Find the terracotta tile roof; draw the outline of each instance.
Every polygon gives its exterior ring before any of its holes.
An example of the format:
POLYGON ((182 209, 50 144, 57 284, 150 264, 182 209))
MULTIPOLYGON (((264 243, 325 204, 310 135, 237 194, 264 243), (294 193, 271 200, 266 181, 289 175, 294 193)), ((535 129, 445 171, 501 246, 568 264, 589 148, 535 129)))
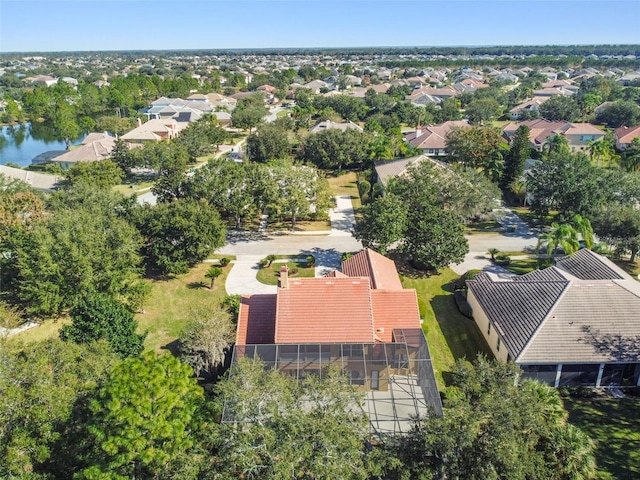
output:
POLYGON ((632 127, 623 126, 615 129, 615 135, 619 143, 624 144, 632 142, 634 138, 640 138, 640 125, 632 127))
POLYGON ((369 277, 372 290, 373 289, 403 290, 397 271, 393 261, 368 248, 342 262, 342 272, 350 277, 369 277))
POLYGON ((416 293, 414 289, 407 289, 405 290, 372 290, 371 293, 376 340, 384 342, 393 342, 393 329, 404 328, 420 328, 420 318, 416 293))
POLYGON ((276 294, 265 294, 261 295, 242 296, 241 301, 238 322, 236 341, 236 345, 259 344, 269 344, 274 343, 274 339, 276 302, 276 294))
POLYGON ((279 288, 277 294, 275 329, 275 343, 281 344, 304 343, 371 343, 375 341, 374 335, 373 316, 369 283, 366 279, 356 278, 339 278, 311 278, 289 279, 289 288, 279 288))

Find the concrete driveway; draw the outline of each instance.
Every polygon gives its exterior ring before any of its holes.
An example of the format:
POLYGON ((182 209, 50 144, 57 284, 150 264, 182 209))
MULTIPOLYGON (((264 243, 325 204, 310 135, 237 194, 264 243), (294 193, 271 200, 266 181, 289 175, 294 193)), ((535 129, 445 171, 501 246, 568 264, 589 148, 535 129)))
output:
POLYGON ((225 246, 215 252, 221 255, 235 255, 236 259, 228 276, 225 286, 228 294, 275 293, 276 287, 262 284, 256 280, 258 262, 267 255, 271 254, 301 257, 312 255, 316 258, 316 276, 320 276, 339 267, 342 253, 359 251, 363 245, 352 236, 355 219, 350 196, 337 196, 336 207, 330 210, 331 231, 299 232, 272 234, 262 234, 255 232, 230 232, 225 246))

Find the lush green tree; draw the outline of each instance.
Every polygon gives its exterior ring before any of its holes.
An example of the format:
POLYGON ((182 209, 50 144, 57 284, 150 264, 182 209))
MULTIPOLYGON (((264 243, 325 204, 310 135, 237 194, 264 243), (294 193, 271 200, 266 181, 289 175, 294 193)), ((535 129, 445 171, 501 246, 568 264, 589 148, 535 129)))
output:
POLYGON ((66 179, 70 185, 86 184, 105 189, 110 188, 120 183, 124 175, 123 170, 114 162, 106 158, 105 160, 93 162, 79 162, 72 166, 67 172, 66 179))
POLYGON ((279 127, 272 124, 266 124, 258 127, 255 132, 247 137, 246 144, 246 149, 249 160, 264 163, 273 160, 285 158, 290 154, 291 146, 287 131, 279 127))
POLYGON ((521 125, 516 131, 509 150, 505 157, 504 168, 504 172, 501 178, 501 188, 505 189, 515 181, 523 177, 525 161, 531 156, 531 147, 529 138, 530 128, 525 125, 521 125))
POLYGON ((384 461, 373 452, 367 453, 365 443, 368 433, 368 423, 361 406, 363 401, 362 394, 349 384, 343 372, 333 366, 322 372, 322 380, 314 375, 298 381, 274 369, 265 370, 264 364, 256 360, 242 359, 237 363, 228 379, 217 384, 218 397, 225 405, 225 415, 232 423, 222 423, 217 443, 220 473, 231 478, 319 478, 366 479, 371 475, 382 473, 377 462, 384 461))
POLYGON ((407 221, 407 227, 404 241, 401 248, 411 259, 413 265, 422 269, 438 270, 447 266, 452 263, 460 263, 468 251, 468 243, 465 237, 463 224, 451 213, 438 206, 426 204, 420 210, 410 209, 407 221))
POLYGON ((214 311, 195 311, 191 313, 191 318, 181 331, 178 346, 179 356, 182 361, 192 367, 195 375, 201 378, 214 379, 220 367, 225 364, 225 359, 231 345, 235 339, 235 327, 228 312, 220 310, 214 311))
POLYGON ((130 149, 124 141, 117 139, 115 143, 114 147, 111 153, 110 160, 116 164, 119 168, 127 174, 131 174, 131 171, 134 167, 139 166, 141 160, 137 154, 136 149, 130 149))
POLYGON ((59 138, 63 139, 66 143, 67 150, 69 150, 71 145, 71 141, 76 139, 80 135, 81 131, 73 108, 65 102, 60 102, 52 115, 53 126, 59 138))
POLYGON ((504 479, 524 480, 535 478, 561 480, 595 478, 594 444, 585 434, 577 434, 575 427, 567 423, 567 414, 557 391, 551 387, 527 380, 519 380, 520 370, 512 363, 490 362, 480 357, 473 366, 459 361, 452 372, 452 385, 448 387, 444 415, 440 417, 429 417, 419 422, 413 432, 401 439, 398 447, 404 478, 429 479, 435 478, 482 479, 504 479))
POLYGON ((434 112, 434 119, 436 123, 442 123, 448 121, 458 120, 462 119, 462 115, 460 111, 459 105, 456 99, 452 98, 444 99, 440 104, 440 108, 434 112))
POLYGON ((190 123, 188 127, 180 132, 180 135, 172 141, 178 145, 183 146, 186 150, 190 161, 195 163, 198 157, 209 155, 213 153, 217 150, 219 144, 225 141, 228 137, 228 132, 218 124, 215 117, 207 115, 195 122, 190 123))
POLYGON ((80 473, 79 478, 91 479, 104 478, 121 479, 132 478, 157 478, 166 469, 170 469, 175 459, 194 448, 194 431, 198 429, 196 412, 201 404, 203 393, 193 377, 191 368, 170 355, 157 356, 156 352, 147 352, 141 358, 133 357, 125 360, 114 368, 106 381, 90 404, 91 416, 87 427, 94 447, 88 458, 90 465, 80 473))
POLYGON ((600 239, 615 247, 619 254, 628 251, 631 253, 630 261, 634 262, 640 249, 640 210, 633 205, 621 205, 609 204, 595 214, 593 222, 594 230, 600 239))
POLYGON ((556 120, 575 121, 579 115, 579 108, 575 100, 571 97, 559 95, 555 95, 543 103, 539 108, 541 116, 546 119, 552 121, 556 120))
POLYGON ((485 125, 500 116, 502 112, 502 107, 495 98, 481 98, 479 99, 475 99, 465 108, 465 115, 471 124, 478 125, 485 125))
POLYGON ((188 198, 151 206, 147 205, 139 207, 137 218, 138 227, 146 239, 146 243, 143 249, 147 263, 160 269, 163 274, 173 274, 187 272, 188 268, 203 260, 215 249, 223 245, 225 240, 225 229, 221 221, 219 213, 205 200, 195 200, 188 198))
POLYGON ((389 194, 385 196, 376 198, 373 202, 364 206, 361 211, 361 215, 356 224, 354 231, 355 238, 361 241, 364 247, 372 248, 385 256, 389 248, 394 244, 404 238, 407 226, 407 205, 400 196, 389 194))
POLYGON ((528 175, 527 184, 528 191, 532 197, 531 207, 534 212, 545 215, 551 210, 558 210, 561 215, 567 218, 576 213, 586 216, 601 206, 612 194, 612 187, 607 181, 601 170, 592 166, 587 156, 582 154, 554 154, 546 161, 540 162, 534 166, 528 175))
POLYGON ((269 169, 268 173, 274 185, 274 196, 272 200, 272 206, 291 220, 291 230, 295 229, 297 220, 301 217, 310 216, 325 216, 330 202, 330 193, 327 180, 323 178, 315 167, 304 165, 297 165, 282 163, 269 169))
POLYGON ((264 105, 264 95, 260 93, 253 94, 254 95, 240 99, 232 113, 232 123, 234 127, 249 131, 251 134, 252 129, 259 125, 269 113, 268 109, 264 105))
POLYGON ((357 166, 362 166, 369 158, 370 137, 368 133, 363 133, 353 129, 347 129, 343 131, 336 129, 328 129, 318 133, 309 135, 299 147, 297 158, 302 161, 314 164, 319 168, 334 169, 340 170, 344 167, 357 166))
POLYGON ((132 118, 124 118, 116 116, 101 116, 96 121, 96 131, 107 132, 117 137, 126 133, 134 128, 135 123, 132 118))
POLYGON ((501 151, 502 137, 500 130, 496 128, 488 126, 474 126, 470 127, 455 127, 451 129, 446 138, 446 150, 451 160, 455 162, 461 163, 469 167, 484 169, 485 174, 495 182, 499 179, 502 168, 501 163, 502 155, 501 151))
POLYGON ((543 151, 543 157, 547 160, 552 154, 563 155, 565 156, 570 154, 570 148, 567 139, 562 135, 558 134, 554 134, 547 138, 545 142, 542 147, 543 151))
POLYGON ((144 339, 147 334, 141 335, 136 334, 137 322, 134 318, 133 313, 127 306, 110 296, 93 291, 84 292, 81 297, 70 311, 71 324, 63 326, 60 332, 60 336, 62 340, 83 344, 94 342, 103 339, 107 341, 112 351, 121 358, 138 355, 142 352, 144 339))
POLYGON ((206 199, 221 212, 222 216, 234 218, 236 228, 241 228, 243 220, 251 217, 257 210, 261 211, 275 195, 272 191, 276 188, 269 177, 266 166, 252 163, 240 163, 232 162, 222 159, 213 159, 205 166, 197 170, 188 185, 188 195, 195 198, 202 198, 206 199))
POLYGON ((626 148, 621 158, 621 164, 627 171, 632 172, 640 172, 640 138, 634 138, 630 146, 626 148))
POLYGON ((56 315, 71 307, 83 292, 92 289, 117 297, 127 299, 127 287, 140 276, 141 258, 139 254, 142 239, 134 227, 118 216, 114 208, 118 197, 106 191, 102 194, 78 194, 72 191, 51 199, 54 204, 66 201, 71 203, 59 207, 43 222, 35 225, 27 231, 23 241, 16 248, 17 266, 19 273, 17 284, 17 296, 31 313, 45 316, 56 315), (71 202, 78 202, 73 208, 71 202))
POLYGON ((634 103, 629 101, 616 101, 601 108, 596 115, 595 122, 601 124, 605 124, 611 128, 617 128, 623 126, 634 126, 640 123, 640 107, 634 103))
POLYGON ((187 180, 186 171, 189 160, 189 155, 186 148, 180 145, 169 144, 165 151, 165 155, 161 158, 158 172, 159 176, 156 182, 151 189, 159 202, 167 202, 184 197, 187 180))
POLYGON ((83 402, 95 389, 118 359, 110 353, 108 345, 104 342, 81 345, 72 344, 53 339, 40 342, 23 345, 10 342, 0 348, 0 436, 0 477, 5 478, 71 478, 72 474, 68 449, 64 445, 80 440, 72 435, 73 412, 75 405, 83 402), (49 477, 44 474, 56 474, 49 477))

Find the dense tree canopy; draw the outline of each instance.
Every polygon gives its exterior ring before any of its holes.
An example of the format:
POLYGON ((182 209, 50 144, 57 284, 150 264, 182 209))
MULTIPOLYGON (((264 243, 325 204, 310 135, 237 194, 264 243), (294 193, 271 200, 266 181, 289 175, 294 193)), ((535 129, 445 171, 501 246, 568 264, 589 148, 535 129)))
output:
POLYGON ((588 436, 566 421, 568 416, 557 390, 542 384, 527 380, 518 380, 520 370, 514 365, 479 358, 473 366, 459 361, 452 373, 452 386, 448 387, 444 417, 430 417, 420 422, 415 431, 400 441, 399 456, 404 466, 404 476, 398 477, 427 480, 435 478, 527 480, 533 478, 560 480, 585 480, 595 478, 594 443, 588 436))
POLYGON ((307 136, 299 148, 297 158, 303 161, 311 163, 320 168, 340 170, 344 167, 361 167, 369 158, 370 135, 354 129, 348 128, 344 130, 334 129, 329 129, 307 136))
POLYGON ((455 127, 447 134, 446 141, 446 150, 452 161, 458 162, 470 167, 477 168, 481 168, 490 179, 495 183, 499 180, 502 169, 502 160, 501 145, 503 142, 501 131, 499 129, 489 126, 475 126, 471 127, 455 127))

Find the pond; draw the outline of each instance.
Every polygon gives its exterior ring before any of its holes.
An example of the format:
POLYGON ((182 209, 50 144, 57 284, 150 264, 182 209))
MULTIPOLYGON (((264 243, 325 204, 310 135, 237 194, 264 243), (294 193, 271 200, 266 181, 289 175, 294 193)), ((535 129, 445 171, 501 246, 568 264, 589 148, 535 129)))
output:
MULTIPOLYGON (((4 126, 0 128, 0 164, 14 163, 24 167, 30 165, 33 158, 42 153, 53 150, 65 151, 66 147, 65 141, 57 140, 52 126, 42 123, 26 123, 18 125, 4 126)), ((72 145, 77 145, 87 136, 84 134, 72 142, 72 145)))

